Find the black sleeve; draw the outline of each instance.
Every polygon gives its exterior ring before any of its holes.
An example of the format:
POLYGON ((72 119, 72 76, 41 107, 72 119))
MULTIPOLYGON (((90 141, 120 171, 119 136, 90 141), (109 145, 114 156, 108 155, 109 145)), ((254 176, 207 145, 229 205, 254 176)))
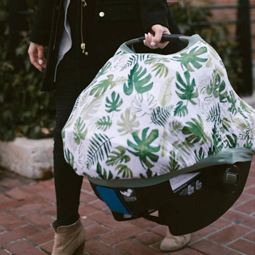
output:
POLYGON ((35 19, 30 37, 30 41, 31 41, 38 44, 46 46, 49 44, 51 26, 52 16, 54 8, 54 0, 39 0, 38 10, 37 10, 36 14, 35 19))
POLYGON ((141 12, 141 18, 143 25, 144 30, 145 32, 149 32, 152 25, 159 24, 166 27, 170 29, 170 26, 169 21, 172 20, 169 16, 170 14, 168 5, 166 1, 167 0, 139 0, 141 12))

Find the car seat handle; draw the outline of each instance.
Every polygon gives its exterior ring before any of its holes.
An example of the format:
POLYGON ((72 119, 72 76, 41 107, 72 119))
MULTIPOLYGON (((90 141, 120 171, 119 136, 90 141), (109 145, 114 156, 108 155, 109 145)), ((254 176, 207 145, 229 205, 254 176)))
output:
MULTIPOLYGON (((190 37, 191 36, 187 36, 179 34, 164 34, 162 37, 161 42, 172 41, 181 40, 179 41, 188 42, 190 37)), ((136 38, 128 41, 124 44, 128 45, 126 46, 130 46, 134 44, 141 43, 145 40, 145 39, 144 35, 143 37, 136 38)))

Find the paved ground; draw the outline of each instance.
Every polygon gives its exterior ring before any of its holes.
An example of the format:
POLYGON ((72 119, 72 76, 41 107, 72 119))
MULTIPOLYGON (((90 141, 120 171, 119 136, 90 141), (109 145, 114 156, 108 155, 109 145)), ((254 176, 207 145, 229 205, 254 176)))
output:
MULTIPOLYGON (((0 255, 14 254, 17 255, 37 255, 50 254, 53 244, 53 232, 49 225, 55 218, 55 198, 53 180, 42 181, 38 182, 19 177, 9 172, 0 172, 0 255)), ((93 193, 87 180, 84 179, 82 190, 80 212, 87 235, 86 252, 83 254, 104 255, 121 255, 125 254, 138 255, 151 255, 162 254, 159 250, 159 244, 165 234, 166 228, 162 226, 141 219, 123 223, 117 222, 113 219, 104 203, 98 200, 93 193)), ((254 203, 255 193, 255 161, 254 159, 248 182, 246 185, 245 190, 240 198, 232 208, 218 220, 204 229, 193 234, 192 240, 189 246, 182 250, 171 254, 184 255, 199 255, 203 254, 214 255, 235 255, 242 254, 255 255, 255 207, 254 203)))

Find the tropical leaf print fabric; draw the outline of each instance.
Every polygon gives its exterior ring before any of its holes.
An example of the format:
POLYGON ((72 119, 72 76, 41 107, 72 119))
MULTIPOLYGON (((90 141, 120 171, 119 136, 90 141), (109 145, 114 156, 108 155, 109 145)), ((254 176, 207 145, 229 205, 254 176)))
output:
POLYGON ((238 97, 229 82, 226 70, 221 59, 213 48, 197 35, 193 35, 189 40, 188 46, 181 51, 170 55, 148 54, 138 54, 134 52, 124 44, 119 48, 114 56, 104 65, 90 85, 79 96, 72 112, 62 132, 65 159, 71 165, 78 175, 89 175, 90 177, 108 180, 148 178, 182 170, 183 169, 195 165, 206 158, 217 155, 225 151, 243 147, 255 153, 255 110, 238 97))

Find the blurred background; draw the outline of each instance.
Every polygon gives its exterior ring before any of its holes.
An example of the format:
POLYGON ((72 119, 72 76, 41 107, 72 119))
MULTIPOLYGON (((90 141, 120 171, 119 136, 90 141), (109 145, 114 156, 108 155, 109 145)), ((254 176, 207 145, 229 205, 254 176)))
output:
MULTIPOLYGON (((15 137, 40 138, 51 137, 53 131, 55 110, 54 110, 53 93, 41 93, 39 88, 43 75, 39 72, 30 64, 27 52, 29 44, 29 35, 37 6, 38 0, 0 0, 0 107, 1 111, 0 120, 0 140, 5 141, 12 141, 15 137)), ((175 4, 170 7, 173 14, 183 34, 190 35, 197 33, 210 44, 213 46, 222 58, 228 72, 229 78, 233 87, 241 97, 252 97, 254 91, 255 35, 255 0, 197 0, 189 1, 185 0, 179 4, 175 4)))

